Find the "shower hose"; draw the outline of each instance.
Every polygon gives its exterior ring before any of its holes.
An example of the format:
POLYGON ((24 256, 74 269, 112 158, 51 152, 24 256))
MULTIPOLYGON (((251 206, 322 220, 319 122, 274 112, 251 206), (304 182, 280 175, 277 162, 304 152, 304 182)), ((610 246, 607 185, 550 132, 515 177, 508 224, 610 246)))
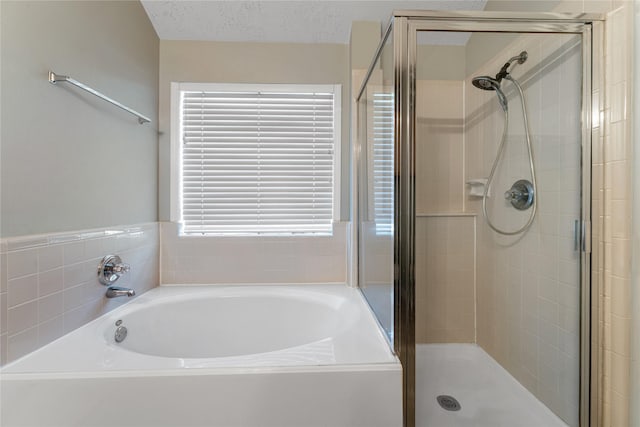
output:
POLYGON ((533 198, 532 209, 528 221, 520 228, 514 231, 506 231, 499 228, 492 223, 487 211, 487 199, 490 188, 493 182, 495 172, 505 149, 508 131, 509 116, 508 112, 508 108, 504 108, 504 126, 501 141, 484 190, 482 202, 482 208, 485 219, 490 228, 496 232, 503 235, 515 235, 521 233, 529 228, 534 220, 537 208, 537 201, 538 195, 533 154, 529 129, 524 93, 519 83, 509 75, 504 78, 511 81, 517 88, 520 96, 523 115, 523 119, 531 176, 534 196, 533 198))

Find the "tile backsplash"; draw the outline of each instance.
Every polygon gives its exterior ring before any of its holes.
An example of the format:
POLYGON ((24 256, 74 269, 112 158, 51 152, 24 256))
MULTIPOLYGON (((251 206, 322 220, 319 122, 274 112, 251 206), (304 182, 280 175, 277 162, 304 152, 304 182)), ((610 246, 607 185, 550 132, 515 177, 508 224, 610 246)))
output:
POLYGON ((347 283, 347 245, 348 223, 335 223, 333 236, 305 237, 179 237, 176 223, 155 223, 10 238, 0 240, 0 365, 13 361, 78 328, 131 299, 123 298, 106 299, 105 294, 107 288, 98 282, 97 265, 106 254, 118 254, 124 262, 131 265, 131 271, 121 277, 116 285, 135 289, 137 296, 161 283, 191 284, 203 283, 347 283))
POLYGON ((334 224, 333 236, 267 236, 257 237, 221 236, 215 237, 179 236, 177 223, 161 222, 161 284, 210 284, 255 283, 347 283, 347 246, 348 222, 338 222, 334 224))
POLYGON ((108 254, 119 254, 125 262, 131 265, 131 271, 120 278, 116 285, 134 289, 138 295, 158 285, 159 240, 158 223, 150 223, 110 228, 8 238, 0 241, 0 363, 4 364, 20 357, 91 321, 127 301, 127 298, 106 299, 104 295, 106 288, 97 281, 97 266, 102 257, 108 254))

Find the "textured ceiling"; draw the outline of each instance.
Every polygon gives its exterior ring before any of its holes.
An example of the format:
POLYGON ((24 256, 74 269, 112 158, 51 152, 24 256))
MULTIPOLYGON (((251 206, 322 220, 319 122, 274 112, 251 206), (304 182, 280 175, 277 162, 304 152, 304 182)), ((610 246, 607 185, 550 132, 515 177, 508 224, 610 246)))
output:
MULTIPOLYGON (((387 22, 393 10, 421 9, 426 10, 483 10, 486 0, 395 1, 379 0, 370 1, 326 0, 289 1, 267 0, 258 1, 230 0, 221 1, 217 0, 200 1, 180 0, 169 1, 159 0, 142 0, 143 5, 160 39, 167 40, 189 40, 267 42, 332 43, 344 44, 349 42, 350 30, 352 21, 372 21, 387 22)), ((462 34, 457 37, 432 40, 433 43, 452 44, 464 44, 468 38, 462 34)))

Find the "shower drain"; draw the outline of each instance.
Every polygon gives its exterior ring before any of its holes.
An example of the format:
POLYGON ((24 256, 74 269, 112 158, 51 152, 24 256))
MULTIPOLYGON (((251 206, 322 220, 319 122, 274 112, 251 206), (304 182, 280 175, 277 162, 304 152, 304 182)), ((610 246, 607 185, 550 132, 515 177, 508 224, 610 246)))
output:
POLYGON ((448 411, 458 411, 462 408, 461 407, 460 403, 453 397, 448 395, 439 395, 441 396, 437 396, 437 400, 440 406, 444 409, 448 411))

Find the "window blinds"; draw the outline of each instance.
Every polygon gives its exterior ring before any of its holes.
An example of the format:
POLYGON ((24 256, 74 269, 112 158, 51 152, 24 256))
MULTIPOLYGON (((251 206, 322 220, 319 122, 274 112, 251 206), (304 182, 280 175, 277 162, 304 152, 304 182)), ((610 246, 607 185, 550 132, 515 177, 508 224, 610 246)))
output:
POLYGON ((314 92, 242 91, 193 91, 185 90, 181 92, 182 172, 182 217, 184 234, 246 234, 331 233, 333 216, 335 139, 334 98, 332 91, 314 92))
POLYGON ((373 206, 376 235, 391 235, 393 231, 394 191, 394 98, 393 93, 373 93, 373 100, 373 197, 374 201, 373 206))

